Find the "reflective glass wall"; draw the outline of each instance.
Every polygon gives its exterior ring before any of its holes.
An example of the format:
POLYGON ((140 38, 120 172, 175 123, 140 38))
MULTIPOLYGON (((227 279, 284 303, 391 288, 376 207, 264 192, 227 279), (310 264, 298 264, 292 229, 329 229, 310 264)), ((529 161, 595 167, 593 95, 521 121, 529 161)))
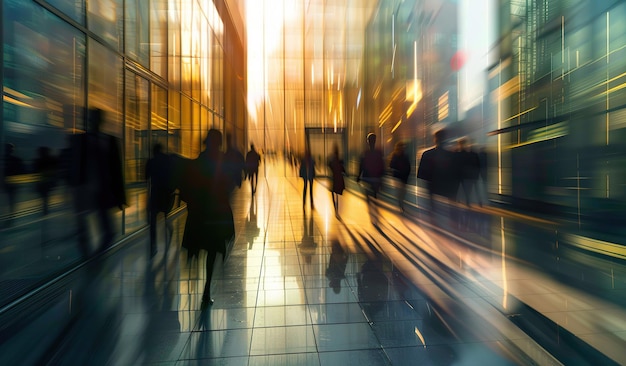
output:
MULTIPOLYGON (((0 208, 0 288, 2 305, 79 262, 98 249, 108 233, 103 229, 96 210, 86 208, 76 194, 75 178, 77 149, 76 145, 90 128, 87 109, 102 110, 101 132, 112 137, 120 158, 126 202, 122 209, 113 209, 114 242, 145 228, 147 221, 145 167, 155 143, 160 142, 167 152, 194 158, 199 153, 202 139, 208 129, 215 127, 227 133, 242 150, 245 145, 245 60, 243 42, 231 18, 224 2, 192 0, 96 0, 84 1, 52 0, 44 1, 2 0, 2 59, 3 110, 0 122, 0 141, 2 145, 0 208), (79 240, 82 224, 86 227, 87 240, 79 240)), ((86 175, 103 165, 86 159, 86 175)))
POLYGON ((601 232, 613 240, 621 240, 626 196, 626 124, 625 60, 626 28, 622 20, 626 12, 626 2, 614 0, 606 1, 577 0, 573 1, 500 1, 497 8, 499 41, 494 47, 493 58, 488 70, 489 98, 492 103, 489 114, 491 143, 497 173, 494 190, 515 205, 536 212, 559 215, 584 232, 601 232))

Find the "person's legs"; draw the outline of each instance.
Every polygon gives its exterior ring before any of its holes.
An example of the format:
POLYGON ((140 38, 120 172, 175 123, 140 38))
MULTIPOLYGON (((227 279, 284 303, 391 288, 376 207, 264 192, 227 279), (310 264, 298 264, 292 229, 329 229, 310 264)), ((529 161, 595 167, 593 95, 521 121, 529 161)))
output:
POLYGON ((213 271, 217 254, 215 251, 212 250, 207 253, 206 264, 206 281, 202 298, 202 304, 206 306, 207 305, 211 305, 215 301, 211 297, 210 290, 213 271))
POLYGON ((250 184, 252 188, 252 194, 255 194, 256 192, 256 187, 258 180, 257 181, 258 176, 258 172, 254 171, 253 170, 250 174, 250 184))
POLYGON ((150 255, 153 256, 156 254, 157 250, 157 242, 156 244, 157 236, 157 219, 158 213, 154 209, 150 209, 149 214, 149 225, 150 247, 150 255))
POLYGON ((314 208, 313 197, 313 181, 312 178, 309 182, 309 188, 310 204, 312 210, 314 208))
POLYGON ((304 187, 303 185, 302 200, 303 208, 305 207, 306 201, 306 195, 308 183, 308 181, 307 179, 303 179, 303 181, 304 187))
POLYGON ((398 185, 397 196, 399 207, 404 213, 404 202, 406 191, 406 185, 403 181, 399 181, 398 185))

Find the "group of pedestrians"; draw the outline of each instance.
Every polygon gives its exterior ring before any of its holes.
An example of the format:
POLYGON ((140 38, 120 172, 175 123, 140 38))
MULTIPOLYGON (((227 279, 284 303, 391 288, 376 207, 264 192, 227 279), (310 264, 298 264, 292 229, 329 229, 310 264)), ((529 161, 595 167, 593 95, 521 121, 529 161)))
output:
MULTIPOLYGON (((207 278, 202 299, 203 306, 213 303, 210 292, 211 277, 218 252, 227 255, 228 245, 234 238, 234 222, 229 198, 236 187, 241 187, 244 178, 250 180, 252 196, 256 191, 260 156, 252 143, 246 157, 234 147, 228 135, 226 152, 222 152, 222 135, 219 130, 211 129, 205 141, 205 148, 195 160, 179 158, 165 162, 168 156, 162 153, 162 145, 155 145, 152 158, 146 166, 146 178, 150 183, 150 220, 151 254, 156 254, 156 236, 155 231, 156 215, 168 212, 172 205, 174 189, 178 189, 182 200, 186 202, 188 211, 182 245, 187 251, 189 260, 198 256, 201 250, 207 250, 206 267, 207 278), (171 170, 164 175, 156 171, 157 167, 171 170), (162 178, 167 183, 158 183, 162 178), (160 199, 152 195, 162 195, 160 199)), ((459 140, 457 152, 444 147, 446 132, 442 130, 435 133, 435 147, 424 152, 418 168, 417 177, 426 181, 431 203, 436 195, 455 201, 460 188, 463 192, 469 205, 469 195, 476 191, 476 184, 480 170, 480 159, 467 146, 466 140, 459 140)), ((382 151, 376 147, 376 135, 371 133, 367 135, 367 148, 360 158, 359 169, 356 179, 364 189, 372 224, 377 225, 377 200, 382 184, 384 174, 389 170, 398 183, 397 198, 399 207, 403 212, 406 189, 411 170, 411 161, 406 152, 406 145, 398 142, 386 165, 382 151)), ((339 218, 339 199, 346 187, 344 178, 346 171, 343 160, 339 157, 339 147, 335 144, 327 162, 332 178, 330 189, 335 213, 339 218)), ((313 194, 313 182, 315 178, 316 165, 308 144, 300 161, 299 175, 303 180, 302 204, 306 206, 308 194, 311 209, 314 209, 313 194)))
MULTIPOLYGON (((448 148, 446 144, 448 138, 446 129, 442 129, 433 134, 435 146, 424 152, 417 168, 417 177, 426 183, 431 211, 435 210, 435 196, 439 196, 451 202, 463 202, 469 207, 473 201, 481 206, 486 199, 482 189, 480 189, 479 181, 486 182, 486 155, 483 151, 477 152, 472 149, 466 137, 456 140, 456 148, 448 148)), ((404 213, 406 189, 412 170, 411 160, 406 151, 406 144, 401 141, 396 144, 386 163, 383 153, 376 145, 377 138, 374 133, 369 133, 366 138, 367 148, 361 156, 356 180, 363 188, 372 222, 377 225, 376 199, 382 186, 384 176, 388 171, 396 182, 396 198, 398 207, 404 213)), ((329 189, 331 193, 335 214, 339 218, 339 199, 346 187, 344 178, 346 174, 344 163, 339 154, 339 147, 335 144, 328 159, 328 166, 331 180, 329 189)), ((303 209, 306 205, 306 195, 309 194, 311 208, 313 208, 312 186, 315 175, 315 162, 311 155, 310 149, 307 145, 304 155, 300 161, 300 176, 304 182, 302 198, 303 209)))

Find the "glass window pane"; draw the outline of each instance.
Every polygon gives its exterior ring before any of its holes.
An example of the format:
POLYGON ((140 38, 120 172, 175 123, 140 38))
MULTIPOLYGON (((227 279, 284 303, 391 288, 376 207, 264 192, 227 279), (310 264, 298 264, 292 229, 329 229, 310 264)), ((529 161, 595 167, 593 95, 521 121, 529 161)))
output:
POLYGON ((149 81, 127 70, 126 75, 126 93, 125 136, 124 140, 125 144, 125 179, 127 186, 127 206, 125 210, 125 226, 126 232, 132 232, 143 226, 147 220, 146 213, 147 192, 144 177, 145 165, 150 155, 149 126, 150 122, 149 91, 149 81))
POLYGON ((180 9, 181 9, 179 1, 169 0, 169 6, 170 10, 168 18, 168 77, 171 88, 175 90, 181 90, 181 26, 180 9))
POLYGON ((108 134, 121 138, 122 136, 122 115, 123 61, 120 57, 102 45, 97 42, 89 40, 89 60, 98 60, 98 62, 89 62, 89 106, 102 109, 106 112, 106 118, 105 123, 102 127, 102 131, 108 134))
POLYGON ((151 144, 160 143, 166 150, 168 146, 168 109, 167 90, 156 85, 152 85, 152 98, 150 127, 151 133, 151 144))
POLYGON ((88 6, 88 28, 117 50, 122 51, 123 12, 123 0, 91 0, 87 2, 88 6))
POLYGON ((167 69, 168 35, 167 18, 168 14, 167 9, 167 0, 151 0, 150 5, 150 67, 152 71, 163 78, 167 78, 167 69))
POLYGON ((46 0, 46 2, 52 5, 56 8, 61 11, 80 24, 84 24, 85 16, 85 9, 84 7, 85 1, 67 0, 46 0))
POLYGON ((126 22, 125 27, 125 52, 127 56, 145 66, 149 66, 149 50, 150 41, 149 28, 149 2, 138 0, 126 0, 125 17, 126 22))
POLYGON ((172 153, 182 154, 181 127, 181 97, 180 93, 174 91, 170 91, 168 97, 168 151, 172 153))

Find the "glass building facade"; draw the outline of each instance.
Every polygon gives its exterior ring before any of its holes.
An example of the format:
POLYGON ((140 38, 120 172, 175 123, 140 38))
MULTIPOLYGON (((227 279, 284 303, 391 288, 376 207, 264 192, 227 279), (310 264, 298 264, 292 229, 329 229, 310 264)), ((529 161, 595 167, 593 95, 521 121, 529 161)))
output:
MULTIPOLYGON (((219 128, 241 148, 245 147, 245 59, 241 16, 234 16, 223 1, 183 0, 56 0, 42 1, 2 0, 2 59, 3 111, 0 118, 0 137, 3 147, 2 177, 16 189, 2 191, 0 240, 4 252, 0 280, 7 285, 31 261, 40 261, 41 273, 32 274, 32 280, 19 286, 7 286, 9 293, 1 301, 6 302, 82 260, 76 246, 59 245, 72 241, 76 216, 68 184, 66 164, 71 136, 84 133, 86 129, 86 109, 96 108, 105 112, 101 131, 118 139, 122 158, 127 206, 115 213, 114 222, 119 240, 131 235, 147 225, 145 166, 155 143, 161 143, 169 153, 195 158, 208 128, 219 128), (43 147, 56 159, 49 196, 49 211, 44 213, 38 187, 43 178, 35 163, 43 147), (8 166, 9 151, 23 162, 18 175, 9 177, 8 166)), ((97 232, 92 239, 94 248, 99 238, 97 232)))
POLYGON ((535 211, 557 214, 576 224, 581 230, 598 229, 613 234, 623 225, 626 178, 623 167, 625 162, 624 85, 626 27, 621 20, 626 11, 626 3, 622 1, 498 1, 498 39, 488 71, 490 110, 489 114, 491 142, 496 171, 494 193, 511 200, 513 204, 535 211))

